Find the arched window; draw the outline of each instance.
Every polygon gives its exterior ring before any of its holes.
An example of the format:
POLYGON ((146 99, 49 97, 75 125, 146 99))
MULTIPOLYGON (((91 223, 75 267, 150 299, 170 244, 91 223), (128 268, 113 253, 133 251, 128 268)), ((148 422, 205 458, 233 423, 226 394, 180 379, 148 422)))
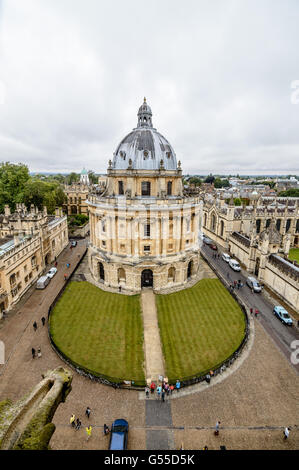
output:
POLYGON ((271 220, 272 219, 267 219, 266 222, 266 228, 268 228, 270 226, 271 220))
POLYGON ((207 215, 205 212, 204 217, 204 227, 206 227, 207 223, 207 215))
POLYGON ((281 223, 281 219, 277 219, 276 226, 277 229, 280 233, 281 223))
POLYGON ((172 182, 170 181, 168 181, 167 186, 167 194, 168 196, 172 195, 172 182))
POLYGON ((224 233, 224 224, 223 220, 221 220, 220 225, 220 236, 223 237, 224 233))
POLYGON ((118 191, 119 195, 124 195, 124 188, 123 181, 118 181, 118 191))
POLYGON ((212 214, 211 221, 211 230, 214 232, 216 228, 216 218, 215 214, 212 214))
POLYGON ((286 224, 286 234, 289 230, 291 225, 291 219, 287 219, 286 224))
POLYGON ((256 233, 260 233, 261 225, 261 219, 257 219, 256 222, 256 233))
POLYGON ((296 233, 299 233, 299 219, 297 219, 296 224, 296 233))

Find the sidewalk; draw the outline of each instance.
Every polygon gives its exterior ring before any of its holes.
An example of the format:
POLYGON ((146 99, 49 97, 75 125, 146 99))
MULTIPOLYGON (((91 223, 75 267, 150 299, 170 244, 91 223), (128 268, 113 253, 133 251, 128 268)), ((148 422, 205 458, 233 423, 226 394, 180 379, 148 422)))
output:
POLYGON ((48 309, 65 282, 64 277, 64 273, 70 276, 73 271, 78 260, 78 255, 82 256, 86 248, 86 243, 83 241, 70 251, 70 244, 65 248, 58 258, 57 273, 46 288, 42 290, 31 289, 31 294, 20 301, 12 311, 7 314, 6 318, 1 320, 0 339, 5 343, 5 364, 0 366, 0 376, 3 374, 8 362, 12 356, 28 327, 33 330, 32 324, 35 320, 40 328, 42 316, 47 317, 48 309), (66 268, 66 263, 70 263, 70 268, 66 268))
POLYGON ((147 290, 143 290, 141 294, 141 303, 143 316, 144 332, 144 344, 145 360, 146 380, 158 382, 159 376, 164 376, 165 372, 164 366, 164 362, 160 338, 155 300, 155 295, 151 289, 147 290))

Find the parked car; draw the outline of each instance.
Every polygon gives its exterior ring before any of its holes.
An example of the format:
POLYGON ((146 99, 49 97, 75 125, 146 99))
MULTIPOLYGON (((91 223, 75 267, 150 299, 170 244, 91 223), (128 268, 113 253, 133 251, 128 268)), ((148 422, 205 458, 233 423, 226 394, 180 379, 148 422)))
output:
POLYGON ((236 260, 232 259, 230 259, 229 262, 229 266, 235 271, 241 271, 241 268, 239 264, 236 260))
POLYGON ((209 245, 211 249, 217 251, 218 250, 217 245, 213 244, 211 244, 209 245))
POLYGON ((53 267, 48 271, 47 276, 48 278, 52 279, 57 272, 57 268, 53 267))
POLYGON ((71 241, 71 246, 74 247, 77 245, 77 241, 73 241, 75 240, 71 241))
POLYGON ((129 426, 127 421, 123 419, 118 419, 113 422, 111 429, 109 446, 109 450, 127 450, 128 432, 129 426))
POLYGON ((246 281, 246 284, 251 288, 249 289, 253 289, 254 292, 260 293, 262 290, 262 288, 258 281, 253 277, 249 276, 246 281))
POLYGON ((222 255, 222 259, 226 262, 228 263, 231 258, 227 253, 223 253, 222 255))
POLYGON ((290 326, 292 326, 293 322, 287 311, 286 311, 284 307, 280 306, 275 306, 273 310, 274 315, 284 324, 290 326))
POLYGON ((40 277, 37 282, 36 287, 38 289, 42 289, 46 288, 46 287, 49 283, 51 279, 46 275, 41 277, 40 277))

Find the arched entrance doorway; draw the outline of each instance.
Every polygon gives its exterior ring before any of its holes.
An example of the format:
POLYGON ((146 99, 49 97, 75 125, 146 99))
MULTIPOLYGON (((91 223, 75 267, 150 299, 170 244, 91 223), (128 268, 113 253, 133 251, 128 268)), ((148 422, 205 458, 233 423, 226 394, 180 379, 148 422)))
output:
POLYGON ((102 263, 100 263, 102 262, 98 263, 98 268, 100 281, 103 281, 104 283, 105 277, 104 267, 102 263))
POLYGON ((51 257, 49 253, 45 256, 45 264, 46 266, 50 264, 51 260, 51 257))
POLYGON ((144 270, 143 269, 141 276, 141 287, 153 287, 153 274, 152 270, 148 269, 144 270))
POLYGON ((191 278, 193 266, 193 261, 191 261, 188 263, 187 274, 187 279, 191 278))

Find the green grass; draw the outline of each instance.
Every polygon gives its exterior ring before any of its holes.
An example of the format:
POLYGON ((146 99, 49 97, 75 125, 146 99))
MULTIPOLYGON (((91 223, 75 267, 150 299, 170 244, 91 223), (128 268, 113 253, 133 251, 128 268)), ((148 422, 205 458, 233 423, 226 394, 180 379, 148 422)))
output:
POLYGON ((299 264, 299 248, 291 248, 289 252, 289 256, 288 256, 290 260, 295 261, 299 264))
POLYGON ((242 311, 238 304, 224 287, 218 279, 203 279, 193 287, 173 294, 156 296, 156 302, 158 313, 158 319, 167 375, 170 380, 180 379, 199 374, 213 368, 227 358, 237 349, 245 335, 245 319, 242 311))
POLYGON ((124 380, 133 380, 137 383, 144 382, 143 364, 144 360, 143 347, 143 327, 139 295, 129 296, 105 292, 88 282, 70 282, 54 308, 50 320, 50 332, 55 343, 61 351, 78 364, 97 373, 124 380))

